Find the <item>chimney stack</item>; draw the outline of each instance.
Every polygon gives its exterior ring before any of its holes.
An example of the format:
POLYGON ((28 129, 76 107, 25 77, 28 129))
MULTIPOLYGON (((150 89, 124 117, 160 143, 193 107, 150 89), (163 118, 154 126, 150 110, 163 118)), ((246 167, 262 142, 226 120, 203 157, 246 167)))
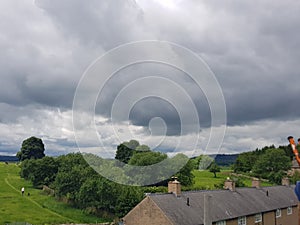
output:
POLYGON ((224 184, 224 189, 228 190, 226 189, 228 189, 232 191, 235 191, 235 182, 228 177, 224 184))
POLYGON ((204 194, 204 225, 212 225, 212 214, 213 216, 212 211, 212 196, 208 194, 204 194))
POLYGON ((283 177, 282 180, 282 185, 285 186, 290 186, 290 179, 287 177, 283 177))
POLYGON ((178 182, 177 177, 171 177, 175 180, 171 181, 169 181, 168 184, 168 192, 171 193, 175 194, 176 197, 179 197, 181 194, 181 185, 179 181, 178 182))
POLYGON ((257 178, 253 178, 252 181, 252 187, 259 188, 257 189, 261 188, 261 181, 257 178))

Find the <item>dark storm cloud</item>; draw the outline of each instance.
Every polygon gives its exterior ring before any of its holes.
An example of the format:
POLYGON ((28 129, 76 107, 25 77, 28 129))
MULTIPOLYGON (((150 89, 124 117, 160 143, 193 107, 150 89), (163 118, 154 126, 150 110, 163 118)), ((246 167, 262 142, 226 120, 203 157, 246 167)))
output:
MULTIPOLYGON (((212 17, 205 21, 209 24, 206 28, 204 35, 194 35, 200 39, 186 37, 182 38, 179 34, 175 40, 180 43, 185 44, 200 54, 208 63, 215 73, 224 92, 227 108, 229 125, 241 124, 262 119, 294 119, 300 116, 300 105, 299 99, 300 89, 298 83, 300 67, 298 62, 300 51, 300 30, 296 28, 300 26, 299 10, 300 12, 300 5, 299 1, 260 1, 258 5, 250 1, 205 1, 204 5, 212 17)), ((186 34, 188 30, 183 27, 181 34, 186 34)), ((204 26, 199 20, 199 27, 204 26)), ((189 7, 193 7, 192 3, 189 7)))
MULTIPOLYGON (((215 73, 223 90, 226 100, 228 116, 228 125, 241 124, 261 119, 272 118, 277 119, 290 117, 291 119, 300 116, 300 105, 298 100, 299 88, 295 83, 298 79, 300 68, 297 62, 300 55, 299 51, 300 42, 299 33, 300 19, 298 13, 300 9, 298 1, 263 1, 256 3, 249 1, 225 1, 221 3, 217 1, 204 1, 200 3, 195 1, 179 3, 180 10, 175 12, 169 11, 165 17, 160 17, 165 11, 161 9, 156 11, 146 10, 142 11, 139 5, 132 1, 90 1, 89 4, 81 1, 52 1, 40 0, 35 3, 46 12, 63 32, 66 37, 71 39, 78 38, 81 45, 100 45, 107 49, 114 47, 119 44, 151 37, 161 38, 181 44, 188 47, 199 54, 204 58, 215 73), (193 12, 191 16, 183 17, 189 11, 193 12)), ((121 80, 110 87, 112 94, 107 94, 106 102, 110 105, 114 98, 114 93, 125 83, 121 80)), ((135 124, 145 124, 143 117, 136 115, 135 124), (142 121, 137 121, 139 117, 142 121)), ((109 107, 103 107, 102 114, 109 115, 109 107)), ((197 100, 198 94, 193 93, 192 98, 197 100)), ((159 111, 161 107, 153 107, 159 111)), ((206 112, 206 117, 210 114, 206 112)))
MULTIPOLYGON (((123 69, 112 76, 111 77, 99 94, 96 110, 99 113, 107 117, 111 117, 111 111, 117 97, 121 92, 123 87, 132 91, 127 92, 127 94, 134 97, 137 101, 131 108, 129 118, 134 125, 147 127, 150 119, 156 117, 162 117, 168 126, 168 135, 179 135, 181 131, 180 118, 183 115, 189 116, 192 109, 187 109, 183 112, 178 110, 175 106, 176 103, 185 104, 183 100, 185 98, 177 99, 173 102, 167 99, 153 96, 144 97, 143 95, 145 91, 149 87, 158 93, 164 92, 166 96, 173 96, 177 90, 174 90, 170 85, 163 85, 153 79, 151 83, 145 83, 137 85, 133 88, 131 86, 127 87, 126 84, 133 84, 139 79, 146 78, 150 76, 157 76, 165 78, 170 82, 174 82, 185 91, 184 95, 193 101, 199 115, 200 125, 207 128, 210 124, 210 109, 205 95, 201 89, 189 75, 169 65, 158 63, 151 63, 147 62, 133 65, 123 69)), ((125 101, 116 103, 121 104, 124 109, 129 107, 128 102, 125 101)), ((118 120, 118 118, 113 119, 118 120)))
MULTIPOLYGON (((222 88, 226 102, 228 121, 228 125, 233 126, 245 125, 259 121, 279 121, 294 120, 300 117, 300 88, 298 83, 300 67, 300 1, 264 0, 258 2, 233 0, 177 1, 175 9, 163 8, 157 3, 146 0, 86 1, 72 0, 36 0, 34 5, 30 2, 7 1, 1 1, 0 44, 0 123, 3 134, 10 129, 8 139, 21 141, 24 135, 21 131, 12 131, 22 125, 27 131, 31 125, 21 123, 33 118, 42 118, 39 113, 44 110, 45 114, 56 111, 56 107, 66 110, 71 110, 75 89, 81 76, 90 63, 110 49, 124 43, 148 39, 156 39, 174 42, 189 48, 201 56, 208 64, 216 76, 222 88), (11 123, 16 123, 11 128, 11 123)), ((155 68, 143 67, 120 71, 115 78, 108 82, 100 96, 96 111, 100 115, 109 118, 113 101, 121 89, 129 82, 145 75, 144 70, 148 71, 148 75, 160 75, 171 79, 185 89, 195 103, 200 117, 201 126, 209 127, 210 116, 209 105, 200 88, 185 74, 178 75, 178 71, 163 68, 159 65, 155 68)), ((147 127, 151 116, 161 116, 167 123, 170 135, 177 135, 180 129, 177 112, 165 102, 149 100, 137 103, 130 115, 131 124, 147 127)), ((73 142, 58 135, 56 144, 51 142, 51 149, 60 146, 72 147, 73 142)), ((12 141, 5 145, 1 139, 1 149, 10 148, 12 141)), ((41 119, 35 124, 33 119, 32 124, 33 129, 40 127, 41 119)), ((135 93, 142 92, 145 87, 141 86, 135 93)), ((252 147, 253 139, 239 144, 249 143, 252 147)), ((173 93, 166 87, 166 93, 173 93)), ((50 115, 46 120, 51 124, 50 115)), ((235 141, 239 135, 234 134, 235 141)), ((267 124, 270 129, 273 124, 267 124)))
MULTIPOLYGON (((22 3, 19 7, 14 8, 7 7, 7 11, 11 13, 3 13, 2 17, 6 23, 1 23, 1 28, 2 32, 0 44, 1 48, 0 59, 0 72, 1 76, 0 91, 0 100, 5 103, 15 105, 25 105, 38 103, 47 106, 62 106, 66 105, 71 106, 72 96, 76 86, 76 76, 72 76, 73 81, 69 79, 69 74, 74 72, 74 66, 69 67, 69 59, 65 56, 65 52, 59 48, 60 43, 55 43, 59 38, 55 33, 51 33, 52 29, 48 27, 47 21, 40 20, 39 15, 35 13, 31 13, 31 11, 35 12, 34 8, 24 4, 22 9, 22 3), (18 15, 21 10, 27 11, 26 19, 22 19, 22 14, 18 15), (62 79, 66 79, 66 82, 62 83, 62 79), (43 28, 46 32, 42 32, 43 28)), ((13 5, 13 2, 8 4, 13 5)))
POLYGON ((40 104, 46 106, 50 106, 66 108, 71 108, 76 87, 83 72, 94 59, 104 53, 103 48, 107 49, 129 40, 129 36, 135 33, 131 28, 131 24, 135 24, 138 20, 136 18, 140 11, 135 3, 122 1, 116 2, 92 1, 87 4, 81 1, 35 1, 36 5, 22 4, 14 9, 14 2, 2 2, 8 13, 3 13, 3 19, 7 23, 1 23, 2 34, 1 38, 0 69, 1 76, 0 91, 0 101, 7 104, 18 105, 40 104))
POLYGON ((158 117, 163 119, 166 125, 167 129, 167 135, 180 135, 181 126, 180 123, 180 117, 178 113, 174 107, 169 103, 159 98, 147 98, 149 99, 144 99, 136 104, 132 109, 129 118, 135 126, 136 125, 141 126, 148 127, 150 122, 152 118, 158 117))

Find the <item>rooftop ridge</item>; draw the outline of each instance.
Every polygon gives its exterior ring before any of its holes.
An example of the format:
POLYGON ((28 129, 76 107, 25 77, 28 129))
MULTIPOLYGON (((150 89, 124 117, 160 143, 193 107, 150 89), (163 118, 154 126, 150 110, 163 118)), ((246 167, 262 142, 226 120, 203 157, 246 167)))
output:
MULTIPOLYGON (((283 188, 289 188, 294 189, 295 187, 295 185, 288 186, 280 185, 276 185, 274 186, 264 186, 259 189, 258 189, 255 187, 237 187, 235 191, 236 192, 238 192, 240 190, 244 190, 248 189, 253 190, 262 190, 278 188, 282 187, 283 188)), ((196 190, 182 191, 182 194, 196 193, 211 192, 227 192, 231 190, 221 189, 215 189, 213 190, 196 190)), ((172 193, 168 193, 158 192, 156 193, 144 193, 148 196, 161 195, 172 195, 172 193)))

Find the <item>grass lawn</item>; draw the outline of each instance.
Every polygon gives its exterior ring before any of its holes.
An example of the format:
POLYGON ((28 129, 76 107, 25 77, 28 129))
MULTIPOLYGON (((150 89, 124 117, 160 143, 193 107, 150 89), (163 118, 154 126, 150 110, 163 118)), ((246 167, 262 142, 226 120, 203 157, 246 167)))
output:
MULTIPOLYGON (((214 178, 214 174, 210 172, 207 170, 200 171, 198 170, 194 170, 193 173, 195 177, 194 180, 195 182, 193 186, 188 188, 193 190, 205 189, 209 190, 212 189, 216 189, 215 185, 223 184, 223 183, 227 177, 236 178, 237 178, 244 183, 246 187, 251 187, 252 183, 252 179, 250 178, 241 177, 233 176, 231 175, 232 171, 233 170, 221 170, 221 172, 218 172, 216 178, 214 178)), ((272 186, 272 184, 267 182, 261 182, 262 187, 263 186, 272 186)))
POLYGON ((195 182, 192 188, 193 189, 215 189, 215 183, 216 185, 222 183, 223 183, 226 178, 228 177, 231 172, 231 170, 222 170, 221 172, 217 173, 217 177, 215 178, 214 179, 214 174, 206 170, 198 171, 200 170, 194 170, 193 173, 195 177, 194 180, 195 182))
POLYGON ((38 224, 51 224, 74 223, 95 223, 104 222, 103 219, 84 214, 81 210, 73 208, 64 203, 56 201, 54 198, 43 194, 41 190, 35 189, 32 187, 31 183, 20 178, 19 174, 20 168, 15 164, 11 164, 7 165, 1 162, 0 163, 0 224, 16 222, 27 222, 35 225, 38 224), (21 196, 21 188, 25 186, 25 195, 21 196), (26 196, 29 191, 30 196, 26 196))

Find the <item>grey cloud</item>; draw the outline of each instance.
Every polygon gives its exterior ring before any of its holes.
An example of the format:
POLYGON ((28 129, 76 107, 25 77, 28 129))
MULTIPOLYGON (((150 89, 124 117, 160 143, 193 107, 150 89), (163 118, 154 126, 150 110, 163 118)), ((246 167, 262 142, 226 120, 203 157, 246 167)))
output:
POLYGON ((45 10, 45 12, 49 14, 53 20, 68 38, 78 38, 82 45, 97 45, 99 44, 107 49, 109 49, 123 43, 130 41, 137 38, 142 30, 142 24, 140 23, 141 17, 141 11, 137 4, 132 0, 102 1, 92 0, 87 3, 79 0, 65 0, 61 1, 43 0, 36 0, 36 5, 45 10))
MULTIPOLYGON (((250 1, 225 1, 221 3, 214 1, 179 3, 181 8, 178 12, 166 11, 151 5, 143 11, 138 4, 132 1, 92 1, 88 3, 80 1, 55 1, 39 0, 35 3, 47 14, 58 29, 69 41, 78 40, 79 46, 83 46, 82 54, 87 55, 88 46, 100 46, 105 49, 109 49, 123 43, 152 37, 161 38, 181 44, 190 48, 204 58, 215 73, 223 89, 227 105, 228 121, 230 125, 267 118, 280 118, 289 115, 294 118, 300 115, 299 104, 286 104, 286 98, 296 102, 297 87, 288 86, 287 80, 297 80, 299 68, 297 61, 299 54, 299 31, 293 28, 298 27, 299 21, 297 11, 299 3, 292 1, 284 3, 280 1, 261 1, 258 6, 250 1), (186 12, 193 12, 185 18, 186 12)), ((39 85, 40 82, 32 83, 21 83, 15 89, 22 93, 18 94, 27 97, 23 102, 37 102, 41 104, 70 107, 76 84, 73 78, 67 76, 67 82, 60 83, 60 74, 56 74, 53 79, 46 79, 46 86, 39 85)), ((109 106, 118 90, 127 82, 126 78, 121 78, 109 86, 109 91, 104 95, 106 104, 97 112, 109 116, 109 106)), ((46 73, 48 77, 54 76, 48 61, 45 67, 48 71, 39 68, 38 73, 46 73)), ((60 69, 61 73, 76 73, 73 67, 68 67, 64 70, 60 69)), ((204 113, 199 113, 206 116, 202 121, 209 121, 209 114, 206 109, 204 113)), ((190 93, 195 102, 199 97, 198 93, 190 93)), ((145 121, 135 119, 133 123, 145 125, 145 121)), ((39 52, 34 52, 32 57, 36 59, 39 52)), ((132 78, 137 78, 140 74, 131 74, 132 78)), ((80 73, 76 74, 77 82, 80 73)), ((198 104, 198 109, 204 106, 198 104)), ((18 95, 14 99, 20 99, 18 95)))
MULTIPOLYGON (((146 39, 158 39, 170 41, 186 46, 201 56, 213 70, 223 90, 226 102, 229 126, 250 124, 264 120, 281 121, 298 119, 300 115, 300 104, 299 100, 300 90, 298 82, 300 67, 300 29, 300 2, 292 0, 285 1, 269 0, 254 2, 250 0, 242 1, 229 0, 225 1, 210 0, 204 1, 178 1, 178 8, 172 11, 160 7, 149 1, 145 7, 140 6, 141 1, 122 0, 112 1, 93 1, 66 0, 60 1, 36 0, 35 5, 29 2, 3 1, 0 14, 4 22, 0 23, 1 34, 0 41, 0 74, 1 78, 0 89, 0 120, 2 124, 17 123, 22 114, 36 116, 38 114, 31 114, 35 108, 51 109, 57 107, 67 110, 71 109, 74 93, 80 77, 91 62, 106 51, 120 44, 146 39)), ((96 112, 109 118, 111 106, 120 89, 130 81, 142 77, 143 69, 147 69, 149 73, 160 74, 175 81, 187 91, 197 106, 201 125, 205 128, 210 126, 210 111, 205 95, 192 81, 182 74, 178 75, 174 71, 161 68, 155 70, 148 68, 136 68, 133 70, 122 70, 115 79, 109 81, 100 96, 96 112)), ((147 127, 151 116, 160 116, 165 119, 169 128, 168 135, 177 135, 180 128, 177 112, 166 103, 151 98, 137 104, 132 110, 130 119, 133 124, 147 127)), ((57 145, 70 147, 68 143, 61 140, 57 145)), ((137 93, 143 91, 141 86, 137 93)))
POLYGON ((35 104, 66 108, 71 108, 75 89, 80 78, 85 69, 94 58, 103 52, 102 46, 96 47, 84 46, 80 45, 75 39, 70 40, 65 38, 61 31, 55 26, 47 15, 39 8, 31 2, 27 2, 17 3, 19 7, 15 7, 16 1, 7 1, 2 3, 6 9, 0 13, 3 22, 0 25, 2 35, 0 43, 1 50, 0 57, 0 72, 1 76, 0 91, 0 101, 8 104, 25 106, 23 105, 35 104))
MULTIPOLYGON (((174 95, 178 90, 171 89, 171 86, 163 86, 156 82, 154 78, 153 78, 151 83, 144 83, 132 89, 131 87, 126 87, 126 85, 136 81, 136 79, 146 78, 150 76, 159 76, 174 82, 184 90, 189 98, 193 101, 198 113, 201 126, 206 127, 210 125, 210 112, 208 103, 205 95, 201 90, 189 76, 189 75, 175 69, 175 68, 159 63, 140 63, 124 69, 111 77, 99 94, 98 100, 96 108, 97 112, 110 118, 113 104, 121 104, 123 109, 129 108, 128 102, 115 102, 116 99, 122 88, 131 89, 127 94, 133 95, 138 102, 137 102, 130 111, 129 118, 134 125, 147 127, 150 120, 155 117, 162 117, 168 126, 168 134, 171 135, 180 134, 181 130, 179 114, 184 115, 188 115, 192 109, 188 109, 188 105, 184 112, 177 110, 174 104, 178 103, 183 105, 187 104, 182 100, 186 98, 175 99, 175 102, 167 102, 170 100, 157 98, 152 96, 140 99, 143 96, 145 88, 149 88, 149 87, 158 93, 163 89, 165 94, 168 96, 174 95)), ((113 119, 118 120, 118 118, 114 118, 113 119)))

